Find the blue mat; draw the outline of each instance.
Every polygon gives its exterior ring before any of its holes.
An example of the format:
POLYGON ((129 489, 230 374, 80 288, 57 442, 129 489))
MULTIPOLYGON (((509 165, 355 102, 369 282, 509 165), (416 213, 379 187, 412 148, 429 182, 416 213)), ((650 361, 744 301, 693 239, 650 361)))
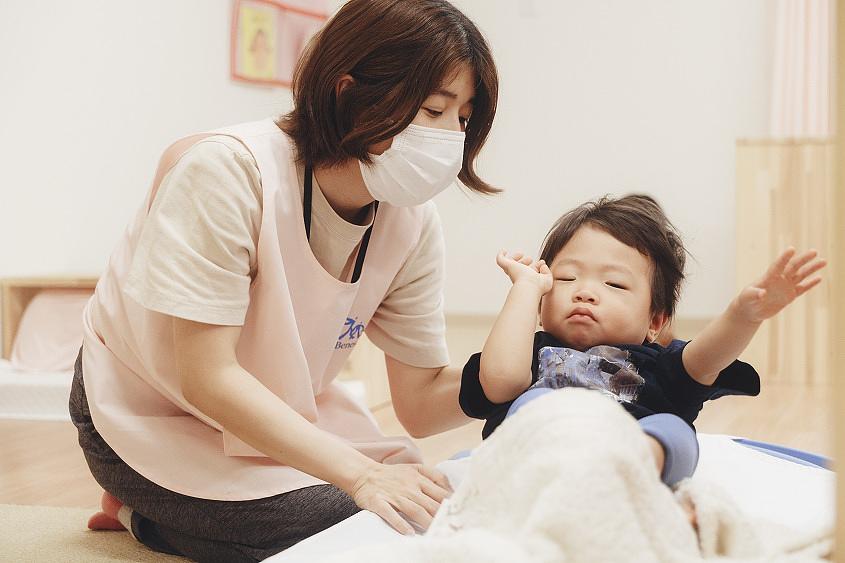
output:
POLYGON ((819 455, 778 445, 741 438, 736 438, 732 440, 739 444, 772 456, 783 459, 802 465, 831 470, 832 466, 831 460, 819 455))

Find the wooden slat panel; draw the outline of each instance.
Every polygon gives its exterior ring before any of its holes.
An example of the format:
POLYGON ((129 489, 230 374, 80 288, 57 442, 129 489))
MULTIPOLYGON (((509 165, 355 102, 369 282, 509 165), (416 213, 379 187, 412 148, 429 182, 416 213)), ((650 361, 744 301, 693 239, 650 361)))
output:
MULTIPOLYGON (((833 246, 836 238, 834 204, 835 188, 834 175, 835 153, 834 143, 816 140, 779 142, 768 140, 759 142, 743 141, 737 143, 736 228, 736 288, 743 287, 758 278, 783 249, 791 245, 801 250, 816 248, 827 260, 835 261, 833 246)), ((831 328, 830 309, 835 285, 830 268, 822 285, 792 304, 782 313, 765 323, 742 358, 755 365, 767 381, 825 384, 830 383, 831 369, 829 343, 831 328)))
MULTIPOLYGON (((839 2, 837 7, 836 26, 836 55, 834 59, 838 61, 838 71, 835 104, 838 116, 838 135, 835 160, 837 164, 835 184, 836 188, 835 215, 837 223, 835 226, 837 259, 833 273, 837 288, 834 293, 834 302, 831 308, 831 321, 834 327, 831 336, 831 344, 834 366, 845 366, 845 243, 842 239, 845 232, 845 2, 839 2)), ((835 417, 836 439, 835 458, 840 469, 838 473, 837 501, 838 513, 835 560, 840 563, 845 563, 845 485, 845 473, 842 469, 842 460, 845 460, 845 377, 838 372, 834 378, 835 391, 831 407, 835 417)))

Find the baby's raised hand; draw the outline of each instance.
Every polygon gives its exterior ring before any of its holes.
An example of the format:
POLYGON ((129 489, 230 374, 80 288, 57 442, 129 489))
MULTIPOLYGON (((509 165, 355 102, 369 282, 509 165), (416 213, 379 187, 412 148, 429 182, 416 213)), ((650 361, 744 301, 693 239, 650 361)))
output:
POLYGON ((532 283, 536 285, 543 295, 552 289, 553 282, 553 277, 546 263, 542 260, 536 262, 529 256, 524 255, 520 252, 509 254, 503 250, 497 254, 496 261, 497 265, 506 273, 514 284, 518 282, 523 283, 532 283))
POLYGON ((742 290, 737 299, 738 308, 743 317, 752 322, 760 322, 773 316, 798 297, 821 282, 821 276, 809 277, 826 266, 826 261, 818 258, 817 250, 809 250, 797 256, 795 248, 789 248, 775 261, 758 281, 742 290))

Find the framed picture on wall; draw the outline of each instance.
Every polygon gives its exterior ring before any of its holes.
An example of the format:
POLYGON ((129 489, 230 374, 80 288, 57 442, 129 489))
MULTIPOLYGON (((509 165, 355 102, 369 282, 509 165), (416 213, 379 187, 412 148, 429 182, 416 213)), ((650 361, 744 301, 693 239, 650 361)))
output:
POLYGON ((327 0, 234 0, 231 36, 231 75, 233 79, 246 82, 277 86, 290 86, 294 69, 298 58, 307 43, 328 19, 327 0))

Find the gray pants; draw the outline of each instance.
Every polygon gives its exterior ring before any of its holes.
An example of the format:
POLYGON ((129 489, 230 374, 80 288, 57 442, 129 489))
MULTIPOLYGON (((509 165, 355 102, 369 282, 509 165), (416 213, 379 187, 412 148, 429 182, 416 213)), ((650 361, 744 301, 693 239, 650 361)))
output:
POLYGON ((267 498, 245 501, 219 501, 190 497, 165 489, 143 477, 126 464, 99 435, 91 419, 83 382, 80 350, 76 363, 69 403, 71 419, 78 430, 80 446, 94 478, 108 492, 133 509, 132 532, 137 539, 155 551, 184 556, 200 562, 224 562, 259 561, 278 553, 300 541, 335 524, 359 511, 351 497, 333 485, 316 485, 267 498))

